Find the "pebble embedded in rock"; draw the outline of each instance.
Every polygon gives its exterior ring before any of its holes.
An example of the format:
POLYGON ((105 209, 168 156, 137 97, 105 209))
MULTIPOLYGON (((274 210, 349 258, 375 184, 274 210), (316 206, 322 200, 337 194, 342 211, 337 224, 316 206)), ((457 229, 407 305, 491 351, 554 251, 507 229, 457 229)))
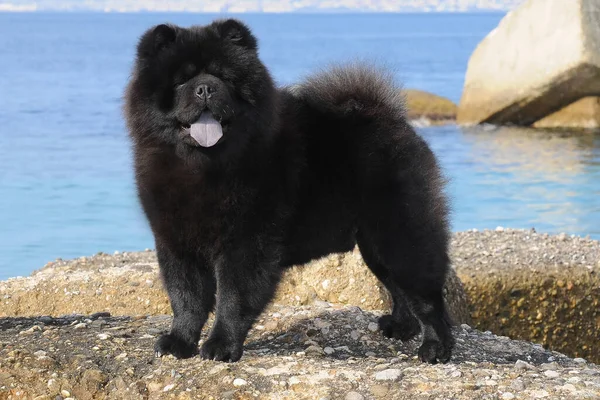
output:
POLYGON ((47 352, 42 350, 39 350, 33 353, 34 355, 35 356, 39 358, 39 357, 43 357, 47 355, 47 352))
POLYGON ((299 384, 301 382, 299 378, 294 376, 288 379, 288 384, 291 386, 299 384))
POLYGON ((373 375, 376 380, 381 381, 395 381, 400 379, 402 375, 402 371, 399 369, 386 369, 376 373, 373 375))
POLYGON ((167 385, 163 388, 163 392, 166 392, 172 390, 175 386, 175 384, 170 384, 168 385, 167 385))
POLYGON ((373 322, 372 322, 368 324, 368 329, 372 332, 376 332, 379 328, 377 323, 373 322))
POLYGON ((544 370, 544 375, 550 378, 558 378, 560 376, 559 372, 558 372, 554 370, 546 370, 545 372, 544 370))
POLYGON ((42 331, 42 329, 40 326, 36 325, 35 325, 25 330, 21 331, 20 334, 32 334, 35 332, 42 331))
POLYGON ((536 369, 532 365, 522 360, 517 360, 515 363, 515 369, 520 370, 536 369))
POLYGON ((344 399, 347 400, 364 400, 364 396, 357 392, 353 391, 347 393, 344 399))
POLYGON ((550 393, 545 390, 535 390, 530 393, 531 398, 535 398, 536 399, 541 398, 545 398, 549 397, 550 393))
POLYGON ((306 355, 313 356, 319 356, 324 355, 324 351, 320 346, 316 345, 310 345, 310 346, 306 348, 304 352, 306 355))
POLYGON ((545 363, 540 366, 541 369, 544 370, 555 370, 560 366, 555 362, 551 362, 549 363, 545 363))
POLYGON ((234 386, 239 387, 247 385, 247 381, 241 378, 236 378, 235 380, 234 378, 233 384, 234 386))

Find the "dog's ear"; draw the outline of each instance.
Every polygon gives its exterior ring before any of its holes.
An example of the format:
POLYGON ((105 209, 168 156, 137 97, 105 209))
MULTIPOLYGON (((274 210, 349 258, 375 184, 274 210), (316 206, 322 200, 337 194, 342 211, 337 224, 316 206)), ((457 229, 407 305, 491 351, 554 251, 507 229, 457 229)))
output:
POLYGON ((257 41, 249 28, 245 24, 238 20, 234 19, 228 19, 215 22, 215 27, 219 35, 222 39, 246 48, 255 50, 257 47, 257 41))
POLYGON ((154 57, 164 49, 168 47, 175 42, 178 33, 178 29, 176 26, 165 24, 161 24, 149 29, 140 39, 137 50, 138 52, 138 57, 143 58, 147 58, 154 57))

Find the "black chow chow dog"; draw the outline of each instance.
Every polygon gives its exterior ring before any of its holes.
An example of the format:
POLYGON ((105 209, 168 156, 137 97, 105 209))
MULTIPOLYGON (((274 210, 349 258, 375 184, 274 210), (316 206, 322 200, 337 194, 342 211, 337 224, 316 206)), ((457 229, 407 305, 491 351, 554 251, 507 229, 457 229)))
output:
POLYGON ((357 243, 367 265, 393 295, 393 313, 380 318, 380 328, 386 336, 404 340, 423 332, 419 355, 424 362, 448 362, 454 344, 441 292, 449 262, 447 208, 442 177, 433 153, 406 121, 401 94, 388 75, 365 66, 338 67, 317 75, 292 88, 277 89, 257 54, 257 41, 245 24, 231 19, 188 28, 160 24, 146 32, 139 42, 133 75, 126 93, 126 117, 133 142, 139 198, 154 234, 160 268, 174 314, 171 331, 155 343, 157 355, 170 354, 182 359, 196 354, 200 334, 210 312, 214 309, 217 315, 211 333, 200 349, 202 358, 226 361, 239 361, 247 333, 273 295, 284 269, 331 253, 350 251, 357 243))

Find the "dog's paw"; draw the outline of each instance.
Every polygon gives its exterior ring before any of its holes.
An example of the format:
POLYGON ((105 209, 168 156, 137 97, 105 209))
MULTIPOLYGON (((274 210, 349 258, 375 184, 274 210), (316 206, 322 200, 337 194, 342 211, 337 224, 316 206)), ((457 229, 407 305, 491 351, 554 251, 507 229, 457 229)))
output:
POLYGON ((401 322, 395 321, 391 314, 380 317, 378 321, 380 329, 385 337, 397 339, 402 341, 406 341, 411 339, 419 334, 421 330, 421 327, 416 318, 408 318, 404 321, 401 322))
POLYGON ((215 337, 210 337, 201 347, 200 354, 202 358, 211 360, 229 362, 236 362, 241 358, 243 351, 243 343, 235 343, 228 339, 218 336, 215 337))
POLYGON ((427 363, 434 364, 439 363, 437 362, 445 363, 450 360, 453 346, 451 340, 444 344, 440 341, 428 340, 423 342, 418 351, 418 355, 420 360, 427 363))
POLYGON ((170 354, 178 358, 189 358, 197 354, 197 345, 193 343, 189 343, 171 334, 165 334, 160 337, 155 344, 154 348, 156 357, 159 357, 170 354))

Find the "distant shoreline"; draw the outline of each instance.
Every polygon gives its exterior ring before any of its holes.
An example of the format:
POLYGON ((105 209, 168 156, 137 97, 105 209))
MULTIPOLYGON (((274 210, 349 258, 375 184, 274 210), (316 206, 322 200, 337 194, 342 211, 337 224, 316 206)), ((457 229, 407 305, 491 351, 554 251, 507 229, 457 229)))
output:
POLYGON ((35 14, 68 13, 87 13, 110 14, 135 14, 139 13, 146 14, 160 13, 179 14, 188 14, 223 15, 258 15, 262 14, 279 15, 305 15, 326 14, 354 15, 395 14, 409 15, 412 14, 470 14, 483 15, 487 14, 500 15, 505 14, 511 10, 501 9, 449 10, 442 11, 422 10, 393 11, 347 10, 324 9, 308 10, 282 11, 211 11, 189 10, 157 10, 135 9, 122 11, 110 9, 109 10, 95 9, 43 9, 31 8, 16 9, 4 8, 0 5, 0 14, 35 14))

